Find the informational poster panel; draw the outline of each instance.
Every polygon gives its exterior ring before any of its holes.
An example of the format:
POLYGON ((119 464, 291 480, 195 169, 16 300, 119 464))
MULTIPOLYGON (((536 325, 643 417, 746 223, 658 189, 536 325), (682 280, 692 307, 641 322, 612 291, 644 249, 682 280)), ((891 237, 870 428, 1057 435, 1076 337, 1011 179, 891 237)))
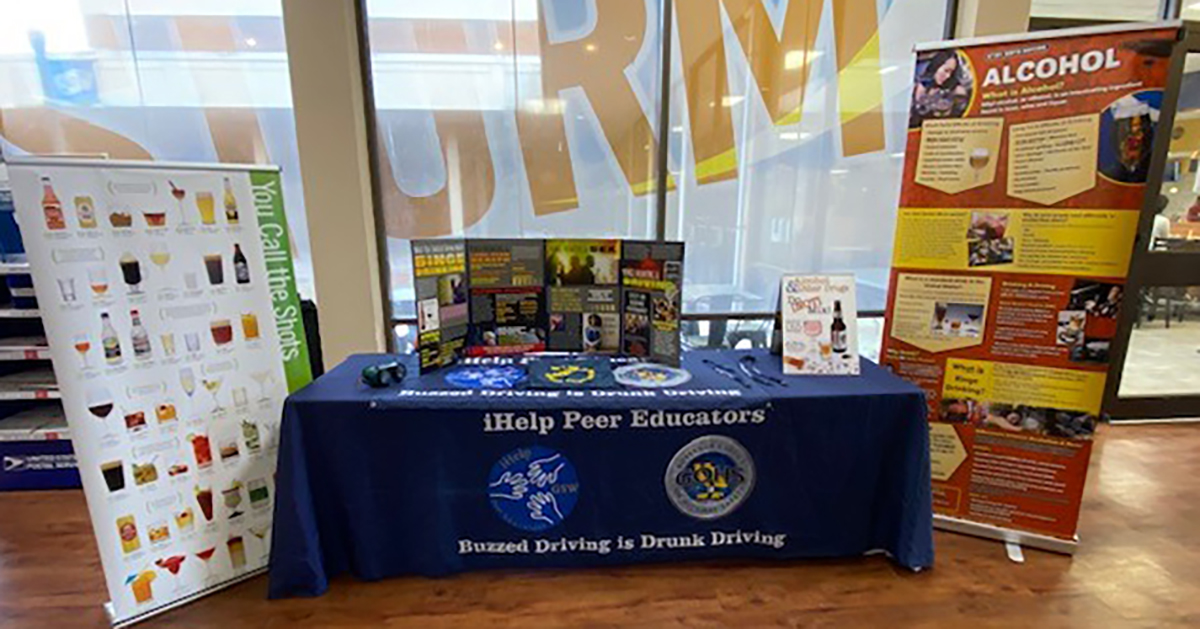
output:
POLYGON ((684 247, 683 242, 633 241, 622 241, 621 270, 621 282, 624 289, 622 300, 622 352, 628 355, 647 358, 652 361, 675 366, 680 364, 680 318, 684 247))
POLYGON ((620 348, 620 282, 619 273, 621 240, 605 240, 552 239, 546 241, 546 279, 548 286, 548 349, 555 351, 571 351, 591 353, 617 353, 620 348))
POLYGON ((929 398, 935 510, 960 519, 1066 539, 1074 538, 1095 427, 1109 368, 1109 350, 1121 306, 1137 297, 1123 291, 1141 209, 1146 198, 1151 149, 1156 134, 1170 132, 1158 124, 1177 28, 1153 27, 1006 38, 1002 41, 935 45, 918 51, 899 215, 881 362, 925 389, 929 398))
POLYGON ((164 165, 150 163, 31 159, 11 162, 9 169, 17 211, 98 546, 116 624, 127 624, 256 573, 267 566, 279 425, 284 396, 311 380, 278 170, 252 167, 164 165))
POLYGON ((472 356, 515 354, 546 350, 545 260, 543 240, 512 240, 467 240, 469 284, 470 336, 467 353, 472 356))
POLYGON ((855 277, 850 274, 836 275, 784 275, 781 280, 781 299, 783 334, 783 372, 792 375, 859 375, 860 369, 857 336, 855 277))
POLYGON ((418 348, 420 369, 422 373, 452 364, 462 355, 467 341, 469 319, 465 240, 414 240, 411 245, 418 321, 418 348))
POLYGON ((419 332, 418 350, 422 372, 447 366, 463 356, 482 357, 549 351, 613 354, 620 353, 677 366, 680 352, 680 292, 683 276, 683 243, 605 239, 541 239, 471 240, 416 240, 412 244, 419 332))

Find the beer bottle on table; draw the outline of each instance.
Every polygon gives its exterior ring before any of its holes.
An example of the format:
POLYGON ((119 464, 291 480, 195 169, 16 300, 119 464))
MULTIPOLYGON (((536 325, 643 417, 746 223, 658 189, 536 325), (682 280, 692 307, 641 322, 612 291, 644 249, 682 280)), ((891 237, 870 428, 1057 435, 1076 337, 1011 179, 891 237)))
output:
POLYGON ((239 284, 248 284, 250 281, 250 277, 247 259, 241 249, 239 244, 234 244, 234 254, 233 258, 236 282, 239 284))
POLYGON ((115 365, 120 363, 122 359, 122 353, 119 338, 111 323, 110 317, 107 312, 101 313, 102 327, 102 345, 104 352, 106 362, 111 365, 115 365))
POLYGON ((846 325, 843 320, 842 310, 840 301, 835 301, 834 306, 834 311, 833 320, 830 330, 832 351, 838 353, 845 353, 847 350, 847 330, 846 325))

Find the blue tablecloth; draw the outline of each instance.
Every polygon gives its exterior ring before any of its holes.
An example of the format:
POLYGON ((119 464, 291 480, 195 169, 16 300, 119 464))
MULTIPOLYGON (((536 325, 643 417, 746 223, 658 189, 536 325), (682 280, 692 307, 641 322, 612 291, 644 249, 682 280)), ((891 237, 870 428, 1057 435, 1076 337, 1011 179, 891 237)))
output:
MULTIPOLYGON (((372 391, 356 381, 363 367, 383 357, 356 355, 287 400, 282 428, 269 588, 271 598, 322 595, 330 577, 348 571, 366 581, 409 574, 435 576, 475 569, 590 566, 732 557, 762 558, 847 557, 882 550, 907 569, 929 568, 933 561, 929 451, 924 399, 919 389, 863 359, 861 377, 785 377, 789 386, 738 385, 703 362, 705 358, 734 368, 745 351, 685 352, 683 365, 694 377, 674 390, 502 391, 490 394, 447 386, 442 373, 409 376, 402 387, 372 391), (616 418, 592 423, 586 430, 584 416, 616 418)), ((752 351, 764 373, 780 377, 779 358, 752 351)))

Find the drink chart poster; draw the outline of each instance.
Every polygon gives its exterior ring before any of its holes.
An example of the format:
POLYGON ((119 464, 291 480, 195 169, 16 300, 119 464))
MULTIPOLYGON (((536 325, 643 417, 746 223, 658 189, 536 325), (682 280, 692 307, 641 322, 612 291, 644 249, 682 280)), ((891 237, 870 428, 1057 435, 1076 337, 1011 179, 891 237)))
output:
POLYGON ((114 622, 121 625, 257 572, 267 566, 281 408, 286 394, 311 379, 295 284, 278 171, 222 167, 161 167, 155 164, 31 159, 11 162, 9 169, 17 211, 110 596, 114 622))
POLYGON ((929 403, 935 511, 952 517, 1067 539, 1074 538, 1091 446, 1109 367, 1109 352, 1120 308, 1130 299, 1124 289, 1148 177, 1151 149, 1159 122, 1177 28, 1141 28, 1118 32, 1042 36, 918 50, 881 363, 925 389, 929 403))
POLYGON ((855 279, 853 275, 785 275, 781 280, 783 339, 783 372, 790 375, 860 375, 860 365, 857 338, 855 279))

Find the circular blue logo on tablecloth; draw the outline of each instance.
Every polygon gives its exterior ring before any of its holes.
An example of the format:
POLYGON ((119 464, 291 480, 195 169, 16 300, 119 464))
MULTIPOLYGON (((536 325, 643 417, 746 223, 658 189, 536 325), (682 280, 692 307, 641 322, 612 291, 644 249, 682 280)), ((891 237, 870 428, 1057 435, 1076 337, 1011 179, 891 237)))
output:
POLYGON ((671 460, 665 473, 664 482, 669 499, 681 513, 699 519, 715 519, 731 513, 750 495, 755 482, 755 472, 753 460, 748 451, 734 439, 719 435, 707 435, 693 440, 680 449, 671 460))
POLYGON ((445 375, 446 382, 457 387, 475 389, 510 389, 522 383, 527 377, 526 369, 512 365, 489 365, 487 366, 465 366, 454 369, 445 375))
POLYGON ((488 495, 492 506, 501 519, 519 529, 532 532, 544 531, 558 525, 571 514, 578 499, 579 483, 574 467, 564 455, 550 448, 536 445, 516 449, 506 454, 495 463, 488 478, 488 495))

